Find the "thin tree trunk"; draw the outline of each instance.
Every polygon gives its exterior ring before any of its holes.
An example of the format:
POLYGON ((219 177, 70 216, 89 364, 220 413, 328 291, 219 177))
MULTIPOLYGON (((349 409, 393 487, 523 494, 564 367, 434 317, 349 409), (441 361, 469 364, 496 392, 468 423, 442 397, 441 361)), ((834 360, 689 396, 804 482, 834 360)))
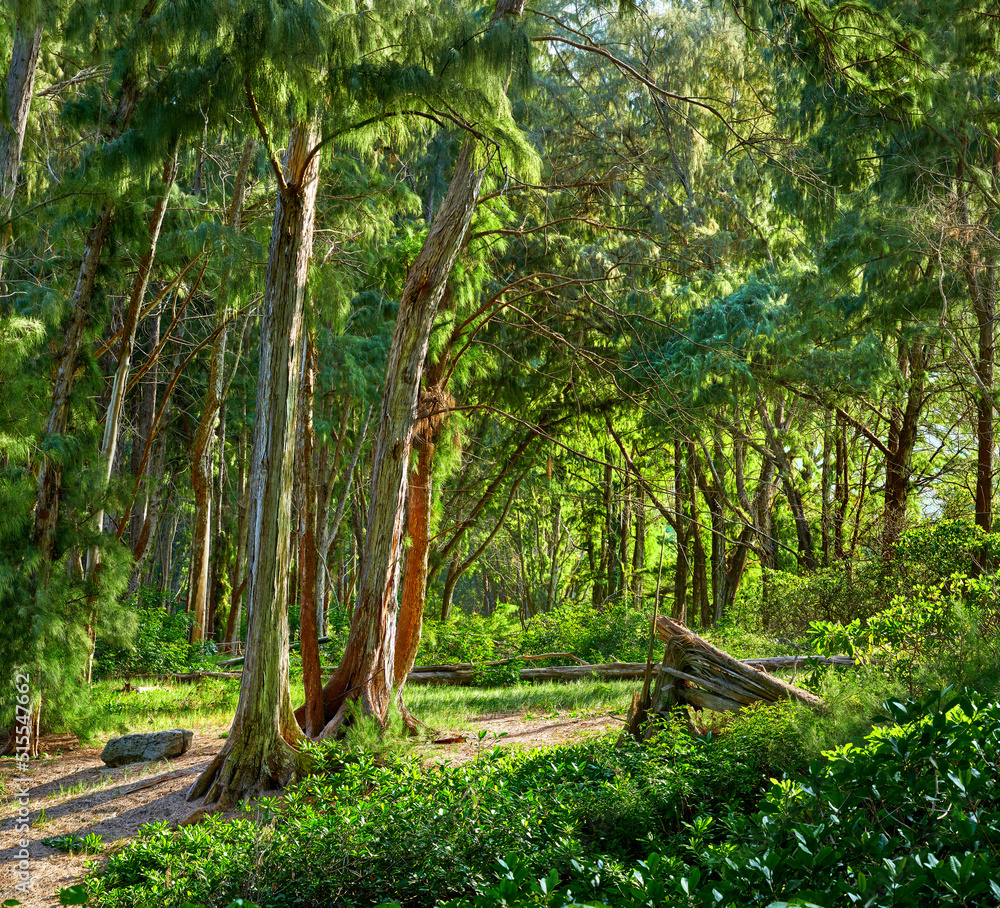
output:
POLYGON ((690 489, 688 481, 688 471, 684 455, 684 447, 678 438, 674 443, 674 508, 676 516, 675 535, 675 568, 672 615, 676 619, 687 623, 687 588, 690 569, 690 559, 688 547, 693 532, 690 505, 690 489))
POLYGON ((8 122, 0 122, 0 296, 4 295, 4 274, 7 252, 12 236, 12 216, 25 135, 33 92, 42 35, 41 25, 33 28, 20 21, 15 28, 11 59, 6 83, 8 122))
MULTIPOLYGON (((102 482, 105 486, 110 482, 116 458, 126 386, 131 369, 140 310, 147 291, 169 196, 177 173, 177 145, 163 168, 163 192, 154 206, 148 230, 148 244, 142 256, 127 307, 121 335, 117 364, 105 417, 105 424, 99 456, 102 482)), ((86 630, 90 642, 84 675, 88 683, 91 679, 94 652, 96 644, 98 597, 92 593, 86 630)), ((100 552, 93 547, 87 554, 86 576, 95 581, 100 569, 100 552)), ((100 534, 104 527, 104 509, 100 508, 94 518, 95 527, 100 534)))
POLYGON ((924 402, 926 352, 922 341, 916 340, 908 347, 901 347, 899 360, 900 370, 908 385, 905 406, 893 405, 887 444, 888 452, 885 467, 885 501, 882 545, 884 558, 889 559, 904 528, 910 488, 911 464, 919 427, 919 418, 924 402))
POLYGON ((834 439, 833 430, 833 415, 831 409, 825 409, 824 413, 822 459, 821 470, 821 540, 822 564, 825 568, 830 565, 833 534, 833 503, 831 495, 832 486, 833 462, 832 448, 834 439))
POLYGON ((295 461, 296 467, 299 529, 298 533, 299 615, 300 654, 302 662, 305 699, 305 734, 312 738, 316 737, 323 729, 322 683, 319 648, 319 630, 317 608, 318 576, 318 559, 316 529, 316 486, 313 473, 314 467, 315 433, 313 419, 315 384, 315 352, 309 339, 305 336, 300 376, 299 407, 295 461))
MULTIPOLYGON (((90 312, 100 260, 113 216, 113 202, 105 201, 100 216, 88 234, 71 303, 72 313, 58 357, 49 414, 44 433, 44 439, 54 440, 65 433, 68 425, 71 393, 77 369, 77 364, 90 318, 90 312)), ((47 587, 51 575, 62 490, 63 465, 57 457, 45 457, 40 464, 34 528, 37 549, 38 577, 41 587, 47 587)), ((121 88, 118 105, 107 132, 108 137, 116 137, 129 125, 140 93, 134 74, 126 78, 121 88)), ((151 2, 143 12, 143 19, 151 15, 156 4, 151 2)))
POLYGON ((799 564, 807 570, 815 570, 818 566, 814 551, 811 528, 806 513, 802 494, 793 474, 793 467, 784 446, 782 437, 791 423, 790 415, 786 417, 782 403, 776 405, 774 420, 768 414, 766 402, 761 397, 759 410, 765 430, 769 447, 775 459, 785 492, 785 496, 793 516, 797 538, 799 564))
POLYGON ((289 687, 288 576, 295 424, 305 291, 311 253, 320 157, 311 151, 318 141, 318 125, 313 121, 297 123, 291 130, 283 167, 285 179, 278 196, 272 232, 263 313, 257 398, 249 485, 251 502, 248 591, 248 636, 240 697, 230 734, 223 748, 190 789, 188 800, 204 797, 203 806, 225 808, 262 791, 285 785, 302 771, 304 764, 298 749, 302 734, 293 714, 289 687))
MULTIPOLYGON (((134 506, 129 517, 129 546, 133 554, 133 566, 127 591, 133 595, 138 589, 142 570, 149 552, 154 509, 150 508, 149 483, 142 483, 140 488, 143 448, 148 441, 153 428, 156 405, 158 366, 154 363, 141 386, 136 424, 133 436, 130 468, 137 491, 137 506, 134 506)), ((156 349, 159 342, 160 315, 157 310, 149 319, 146 338, 146 347, 150 350, 156 349)))
MULTIPOLYGON (((188 642, 194 643, 203 639, 207 629, 207 614, 212 543, 212 496, 213 444, 218 416, 223 404, 226 374, 225 366, 229 328, 233 317, 224 280, 216 306, 215 332, 210 359, 208 382, 203 401, 201 418, 190 450, 191 483, 194 503, 187 609, 192 618, 188 642)), ((245 142, 238 172, 234 184, 234 193, 229 214, 229 228, 238 234, 240 230, 248 176, 255 149, 255 140, 249 137, 245 142)))
POLYGON ((241 609, 246 582, 246 578, 243 572, 248 542, 249 518, 249 490, 247 481, 248 451, 249 434, 245 425, 240 428, 238 451, 239 471, 237 485, 237 549, 231 576, 230 607, 224 641, 224 649, 231 652, 235 650, 234 643, 239 632, 241 609))
POLYGON ((847 445, 847 428, 845 416, 838 411, 836 430, 836 463, 834 497, 835 504, 834 517, 834 557, 841 562, 846 556, 844 541, 844 528, 849 506, 850 488, 849 463, 847 445))

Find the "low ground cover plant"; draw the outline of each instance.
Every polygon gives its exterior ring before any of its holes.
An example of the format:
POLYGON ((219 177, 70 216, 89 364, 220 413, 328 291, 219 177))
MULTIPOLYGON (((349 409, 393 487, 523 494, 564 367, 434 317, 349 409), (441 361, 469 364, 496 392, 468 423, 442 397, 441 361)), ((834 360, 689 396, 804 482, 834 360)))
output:
MULTIPOLYGON (((656 905, 699 906, 802 906, 808 908, 847 905, 882 908, 894 906, 972 908, 1000 904, 1000 790, 996 783, 1000 745, 1000 706, 983 698, 935 693, 916 701, 886 703, 891 722, 873 731, 863 745, 844 745, 811 764, 804 773, 774 782, 759 810, 748 815, 737 811, 699 816, 687 825, 688 839, 672 852, 653 849, 624 882, 597 894, 602 903, 620 908, 656 905)), ((500 908, 507 905, 544 905, 551 908, 595 903, 583 880, 554 875, 543 879, 528 871, 520 857, 509 857, 496 884, 476 896, 451 901, 450 908, 500 908)))
POLYGON ((715 738, 692 738, 681 726, 670 727, 649 746, 607 740, 542 751, 493 750, 468 765, 427 767, 412 757, 387 755, 379 759, 335 745, 316 749, 317 772, 286 793, 283 800, 256 805, 253 815, 228 823, 215 818, 198 827, 169 831, 164 824, 147 827, 137 840, 109 858, 105 872, 90 882, 93 903, 111 908, 154 904, 169 908, 188 902, 219 907, 240 896, 263 905, 369 906, 393 899, 407 906, 432 906, 441 901, 485 892, 498 879, 497 857, 519 853, 532 873, 562 879, 585 867, 593 870, 593 892, 625 884, 637 863, 654 850, 669 851, 686 824, 706 808, 752 810, 767 787, 769 777, 800 762, 788 713, 773 709, 752 712, 743 732, 715 738))

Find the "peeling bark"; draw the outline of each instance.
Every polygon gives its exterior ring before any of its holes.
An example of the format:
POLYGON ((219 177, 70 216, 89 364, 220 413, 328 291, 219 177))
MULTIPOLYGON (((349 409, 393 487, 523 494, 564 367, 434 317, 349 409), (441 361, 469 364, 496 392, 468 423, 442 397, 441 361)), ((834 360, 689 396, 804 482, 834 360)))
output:
POLYGON ((223 749, 188 791, 188 800, 203 798, 202 809, 224 808, 275 787, 282 787, 300 774, 305 764, 298 748, 303 736, 293 713, 289 688, 288 579, 294 444, 304 300, 312 243, 319 166, 317 154, 309 156, 319 137, 316 123, 297 123, 291 131, 283 168, 286 182, 278 197, 272 231, 263 312, 259 375, 249 485, 250 513, 248 597, 249 627, 240 697, 231 731, 223 749))

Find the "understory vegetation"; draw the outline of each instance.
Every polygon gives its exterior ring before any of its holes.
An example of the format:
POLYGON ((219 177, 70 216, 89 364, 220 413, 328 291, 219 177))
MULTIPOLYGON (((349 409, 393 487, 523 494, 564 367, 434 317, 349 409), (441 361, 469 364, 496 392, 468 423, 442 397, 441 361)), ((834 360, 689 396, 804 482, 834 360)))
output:
MULTIPOLYGON (((310 746, 311 774, 279 796, 250 803, 237 817, 212 816, 193 828, 144 827, 137 839, 113 850, 102 869, 87 880, 86 896, 97 908, 181 908, 186 904, 222 908, 239 899, 269 908, 292 906, 503 908, 510 906, 748 906, 752 905, 977 906, 1000 904, 1000 788, 996 783, 1000 750, 1000 664, 992 574, 971 577, 962 569, 983 538, 948 523, 904 533, 896 560, 871 562, 853 577, 853 601, 842 600, 846 624, 819 617, 801 622, 807 581, 788 589, 787 633, 800 632, 780 643, 757 623, 717 629, 713 640, 750 656, 777 651, 854 655, 854 668, 803 665, 793 680, 824 698, 821 714, 792 704, 756 705, 736 714, 677 713, 642 744, 620 733, 565 746, 523 751, 485 730, 474 760, 453 765, 431 748, 410 749, 397 718, 388 734, 359 721, 343 740, 310 746)), ((625 639, 611 612, 603 622, 567 610, 524 625, 503 609, 470 622, 464 639, 448 624, 432 625, 421 654, 426 663, 492 659, 530 652, 577 652, 598 661, 636 656, 648 645, 649 628, 636 620, 625 639)), ((475 715, 563 716, 623 711, 634 682, 525 685, 498 675, 491 687, 409 687, 406 705, 433 728, 457 728, 475 715)), ((181 684, 165 694, 108 692, 137 716, 160 698, 165 711, 176 708, 181 684)), ((188 687, 192 699, 231 708, 236 681, 207 681, 188 687)), ((809 581, 831 601, 846 594, 825 574, 809 581)))
POLYGON ((223 907, 239 897, 265 906, 372 906, 391 901, 414 907, 446 904, 459 908, 608 904, 613 906, 818 904, 983 906, 998 901, 1000 802, 995 781, 1000 743, 1000 707, 982 697, 949 692, 887 702, 880 724, 862 742, 842 744, 811 760, 801 730, 802 719, 786 707, 759 707, 734 717, 721 732, 697 737, 675 722, 645 744, 611 739, 531 752, 497 748, 461 765, 422 764, 416 758, 334 744, 312 748, 313 774, 278 799, 258 801, 239 819, 210 818, 201 825, 172 831, 160 823, 145 827, 137 840, 116 851, 87 887, 91 903, 106 908, 179 907, 189 903, 223 907))

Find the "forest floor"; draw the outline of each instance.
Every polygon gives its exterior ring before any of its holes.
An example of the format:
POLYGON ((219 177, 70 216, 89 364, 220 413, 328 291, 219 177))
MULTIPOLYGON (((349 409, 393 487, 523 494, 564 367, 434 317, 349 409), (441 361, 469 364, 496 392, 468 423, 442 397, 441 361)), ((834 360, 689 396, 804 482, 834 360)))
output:
MULTIPOLYGON (((159 822, 175 823, 191 812, 192 805, 186 801, 186 792, 198 774, 221 748, 229 726, 197 726, 190 751, 176 759, 109 768, 100 761, 101 745, 82 744, 70 735, 44 737, 41 747, 45 755, 30 763, 29 784, 30 829, 29 842, 31 895, 16 894, 14 872, 20 848, 14 828, 14 815, 19 805, 14 799, 22 786, 16 783, 14 761, 0 760, 0 898, 17 897, 26 908, 48 908, 59 905, 58 890, 82 881, 90 862, 102 862, 103 855, 67 854, 42 842, 46 839, 67 835, 84 836, 95 833, 101 837, 107 851, 136 836, 142 825, 159 822)), ((523 711, 470 716, 455 733, 441 729, 437 737, 446 744, 421 743, 415 750, 424 761, 461 763, 476 758, 481 752, 501 745, 535 748, 569 744, 585 738, 619 732, 624 716, 607 709, 579 711, 552 709, 538 715, 523 711)))

